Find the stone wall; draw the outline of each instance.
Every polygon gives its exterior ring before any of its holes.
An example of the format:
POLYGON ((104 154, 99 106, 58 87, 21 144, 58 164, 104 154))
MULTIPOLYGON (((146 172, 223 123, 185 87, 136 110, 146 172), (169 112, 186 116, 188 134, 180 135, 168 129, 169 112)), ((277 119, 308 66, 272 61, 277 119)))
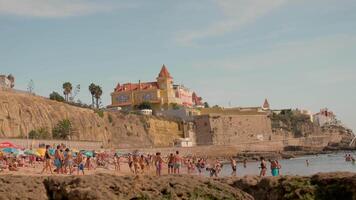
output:
POLYGON ((260 115, 208 115, 196 117, 196 130, 197 144, 204 145, 210 144, 219 145, 231 145, 240 143, 260 141, 267 141, 271 140, 272 134, 271 122, 267 115, 262 114, 260 115))
POLYGON ((179 138, 183 138, 183 131, 177 122, 173 121, 164 120, 155 118, 149 118, 148 122, 148 132, 152 141, 155 147, 156 146, 160 146, 158 147, 165 146, 174 146, 174 141, 179 138))

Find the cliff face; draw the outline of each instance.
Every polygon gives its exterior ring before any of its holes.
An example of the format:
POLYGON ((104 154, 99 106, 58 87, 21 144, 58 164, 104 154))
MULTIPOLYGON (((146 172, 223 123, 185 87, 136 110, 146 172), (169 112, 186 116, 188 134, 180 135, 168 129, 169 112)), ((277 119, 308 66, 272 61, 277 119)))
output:
POLYGON ((181 135, 177 123, 170 121, 135 115, 125 115, 118 113, 105 112, 103 116, 100 116, 92 110, 72 106, 67 104, 54 101, 43 98, 21 93, 17 93, 10 91, 0 91, 0 137, 21 137, 26 138, 28 133, 32 130, 43 128, 50 130, 61 120, 68 119, 72 122, 73 130, 73 140, 79 140, 102 141, 106 145, 110 147, 144 147, 155 146, 157 142, 159 146, 171 146, 173 140, 181 135), (157 139, 161 136, 166 136, 162 139, 157 139))

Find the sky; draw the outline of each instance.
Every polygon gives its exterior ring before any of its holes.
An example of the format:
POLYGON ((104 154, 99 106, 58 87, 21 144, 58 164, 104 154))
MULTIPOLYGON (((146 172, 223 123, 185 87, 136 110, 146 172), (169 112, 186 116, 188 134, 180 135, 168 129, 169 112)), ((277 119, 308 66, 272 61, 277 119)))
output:
POLYGON ((356 130, 356 0, 182 0, 178 1, 170 0, 0 0, 0 74, 13 74, 16 79, 16 89, 25 90, 31 79, 34 83, 34 90, 38 95, 47 96, 53 91, 62 92, 62 84, 68 80, 74 85, 81 84, 81 91, 76 98, 89 104, 91 100, 88 85, 93 82, 103 87, 103 105, 110 105, 110 94, 118 83, 145 81, 154 81, 163 63, 167 66, 176 84, 183 84, 195 91, 211 105, 232 106, 260 106, 267 97, 273 109, 290 108, 306 109, 316 112, 325 107, 335 112, 339 119, 350 128, 356 130))

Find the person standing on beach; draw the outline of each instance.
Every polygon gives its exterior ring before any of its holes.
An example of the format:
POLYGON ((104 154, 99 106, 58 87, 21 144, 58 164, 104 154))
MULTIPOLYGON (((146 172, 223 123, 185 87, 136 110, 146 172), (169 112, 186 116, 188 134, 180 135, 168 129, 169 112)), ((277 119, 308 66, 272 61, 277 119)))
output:
POLYGON ((133 160, 134 174, 137 175, 139 171, 140 166, 139 163, 139 159, 137 154, 134 154, 133 156, 133 160))
POLYGON ((127 160, 128 158, 128 165, 131 172, 134 173, 133 166, 133 159, 132 154, 129 154, 127 160))
POLYGON ((176 151, 176 154, 174 160, 174 174, 180 174, 180 170, 182 163, 182 159, 179 154, 179 151, 176 151))
POLYGON ((271 167, 271 172, 272 176, 278 176, 279 174, 279 164, 277 160, 269 160, 271 167))
POLYGON ((145 159, 144 155, 141 155, 139 159, 139 163, 141 171, 141 173, 144 173, 145 167, 145 159))
POLYGON ((115 153, 114 157, 114 161, 115 171, 120 171, 120 155, 119 157, 118 153, 115 153))
POLYGON ((69 174, 71 175, 73 171, 72 168, 73 170, 73 159, 72 152, 68 149, 70 148, 66 148, 65 153, 66 151, 66 155, 64 161, 64 168, 66 175, 67 173, 67 167, 69 170, 69 174))
POLYGON ((49 169, 51 173, 52 174, 53 174, 51 164, 51 156, 49 151, 50 147, 50 145, 46 145, 46 149, 44 157, 44 166, 42 171, 41 174, 43 174, 43 172, 47 172, 47 169, 49 169))
POLYGON ((261 171, 260 172, 260 177, 267 175, 266 174, 267 168, 267 164, 263 156, 262 158, 261 156, 260 161, 261 159, 260 167, 261 171))
POLYGON ((168 158, 168 174, 173 174, 174 172, 175 156, 173 154, 172 152, 168 158))
POLYGON ((232 156, 230 159, 230 163, 232 168, 232 171, 231 176, 236 176, 237 174, 237 163, 235 159, 234 160, 232 156))
POLYGON ((58 145, 56 150, 55 153, 54 157, 55 157, 54 163, 56 167, 56 170, 57 174, 62 173, 63 173, 63 155, 61 151, 61 147, 62 146, 58 145))
POLYGON ((84 160, 82 155, 83 154, 79 152, 76 159, 77 169, 77 175, 79 175, 79 172, 82 171, 83 176, 84 174, 84 160))
POLYGON ((161 176, 161 172, 163 167, 163 159, 161 157, 161 153, 159 152, 157 152, 155 158, 155 159, 156 175, 159 176, 161 176))

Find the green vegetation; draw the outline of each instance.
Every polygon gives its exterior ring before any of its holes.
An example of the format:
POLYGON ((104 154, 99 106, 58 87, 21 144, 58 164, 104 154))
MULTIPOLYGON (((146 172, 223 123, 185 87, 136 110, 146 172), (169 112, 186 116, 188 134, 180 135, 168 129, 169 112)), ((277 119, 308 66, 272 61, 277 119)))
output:
POLYGON ((63 120, 58 122, 58 124, 53 128, 52 133, 53 138, 58 139, 70 139, 72 135, 72 125, 70 120, 66 119, 63 120))
POLYGON ((70 82, 66 82, 64 83, 63 84, 63 93, 65 97, 65 101, 67 101, 68 103, 69 99, 69 94, 71 94, 73 87, 71 83, 70 82))
POLYGON ((51 135, 47 128, 38 128, 40 129, 33 130, 29 132, 28 137, 31 139, 51 139, 51 135))
POLYGON ((143 102, 139 105, 138 106, 137 108, 140 110, 148 109, 152 110, 152 106, 149 102, 145 101, 143 102))
POLYGON ((92 106, 94 106, 94 100, 95 98, 95 103, 97 110, 100 106, 100 100, 103 93, 102 88, 100 86, 93 83, 91 83, 88 88, 92 97, 92 106))
POLYGON ((99 117, 103 118, 104 116, 104 112, 101 110, 95 110, 95 113, 98 114, 99 117))
POLYGON ((176 103, 172 103, 170 104, 172 109, 174 110, 178 110, 182 107, 180 106, 176 103))
POLYGON ((60 102, 64 102, 65 100, 63 96, 62 96, 58 93, 54 91, 49 95, 49 97, 52 101, 53 100, 60 102))
POLYGON ((92 105, 94 108, 94 104, 95 102, 94 101, 96 89, 96 85, 93 83, 92 82, 89 86, 89 90, 92 98, 92 105))
POLYGON ((310 181, 304 178, 294 178, 296 179, 287 180, 283 181, 282 185, 282 189, 283 199, 290 200, 298 199, 303 200, 313 200, 315 196, 315 186, 311 185, 310 181))
POLYGON ((108 115, 108 119, 109 123, 112 123, 113 121, 113 119, 111 115, 109 113, 108 115))
POLYGON ((208 103, 209 102, 204 102, 204 108, 209 108, 210 107, 208 103))
POLYGON ((291 131, 296 137, 300 137, 304 136, 303 130, 303 126, 304 127, 310 126, 309 127, 313 126, 313 125, 308 115, 301 114, 301 113, 297 111, 288 110, 284 110, 279 113, 280 114, 273 113, 271 116, 272 124, 272 128, 277 129, 284 129, 288 131, 291 131))

